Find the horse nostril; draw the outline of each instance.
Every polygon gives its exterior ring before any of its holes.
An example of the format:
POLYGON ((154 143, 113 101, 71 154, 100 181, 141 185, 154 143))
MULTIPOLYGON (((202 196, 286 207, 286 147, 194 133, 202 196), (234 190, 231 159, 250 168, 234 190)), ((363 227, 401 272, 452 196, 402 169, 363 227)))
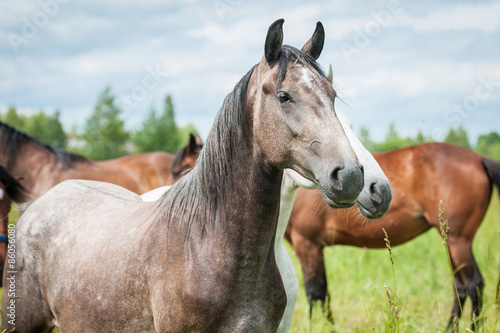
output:
POLYGON ((339 172, 344 168, 342 167, 336 167, 331 174, 331 176, 330 176, 333 187, 337 190, 341 191, 343 187, 339 176, 339 172))
POLYGON ((365 166, 361 165, 359 167, 361 171, 361 173, 364 179, 364 167, 365 166))
POLYGON ((369 188, 371 196, 371 200, 377 204, 381 204, 382 200, 382 198, 379 191, 377 190, 376 186, 376 182, 375 182, 371 184, 369 188))

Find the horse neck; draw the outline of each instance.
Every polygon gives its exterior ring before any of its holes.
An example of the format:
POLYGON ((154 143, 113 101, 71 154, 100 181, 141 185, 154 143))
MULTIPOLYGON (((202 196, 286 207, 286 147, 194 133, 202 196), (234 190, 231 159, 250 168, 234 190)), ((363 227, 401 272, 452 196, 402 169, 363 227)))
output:
MULTIPOLYGON (((223 187, 218 189, 219 193, 224 192, 223 200, 217 203, 215 214, 222 217, 217 222, 217 228, 224 236, 224 243, 230 253, 242 255, 245 259, 272 257, 272 251, 279 213, 280 191, 282 171, 270 165, 266 160, 258 148, 246 143, 239 143, 238 151, 231 163, 230 171, 227 175, 228 182, 223 187)), ((210 172, 210 167, 206 171, 210 172)))
MULTIPOLYGON (((274 239, 279 211, 280 189, 283 172, 269 163, 253 135, 252 116, 252 104, 247 103, 246 87, 252 72, 249 72, 226 99, 222 108, 217 117, 196 165, 192 172, 178 182, 165 196, 160 206, 166 217, 167 232, 171 233, 175 228, 184 240, 184 247, 197 247, 206 245, 202 251, 214 251, 214 258, 224 255, 224 262, 241 271, 242 265, 247 269, 262 269, 265 265, 274 260, 274 239)), ((178 242, 172 237, 168 237, 168 242, 178 242)))
MULTIPOLYGON (((21 183, 30 193, 33 197, 29 199, 34 199, 60 181, 56 180, 62 177, 63 170, 60 169, 60 162, 57 156, 36 142, 26 141, 19 144, 19 147, 16 147, 15 157, 7 169, 16 179, 21 179, 21 183)), ((7 160, 7 154, 4 150, 3 157, 7 160)))

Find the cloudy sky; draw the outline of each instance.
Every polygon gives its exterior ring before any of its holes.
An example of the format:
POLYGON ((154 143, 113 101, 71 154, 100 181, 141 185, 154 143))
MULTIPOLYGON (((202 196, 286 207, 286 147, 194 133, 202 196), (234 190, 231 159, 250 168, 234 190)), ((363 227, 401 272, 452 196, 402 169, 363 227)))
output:
POLYGON ((313 32, 317 20, 325 24, 326 44, 319 61, 325 69, 332 63, 335 87, 341 99, 337 104, 352 120, 357 132, 361 126, 369 127, 372 139, 383 139, 390 123, 394 123, 401 135, 415 135, 418 129, 440 140, 450 127, 464 126, 473 140, 480 134, 500 130, 500 1, 429 1, 393 0, 359 1, 338 0, 307 2, 302 1, 196 0, 173 1, 169 0, 111 0, 107 1, 89 0, 1 0, 0 5, 0 113, 13 104, 26 115, 41 109, 48 111, 60 110, 62 123, 68 131, 74 123, 82 128, 96 102, 98 94, 109 84, 120 106, 128 129, 138 128, 151 106, 160 106, 166 94, 172 94, 179 124, 194 123, 204 139, 226 94, 230 92, 235 84, 262 56, 265 37, 269 25, 278 18, 284 18, 284 43, 300 48, 313 32))

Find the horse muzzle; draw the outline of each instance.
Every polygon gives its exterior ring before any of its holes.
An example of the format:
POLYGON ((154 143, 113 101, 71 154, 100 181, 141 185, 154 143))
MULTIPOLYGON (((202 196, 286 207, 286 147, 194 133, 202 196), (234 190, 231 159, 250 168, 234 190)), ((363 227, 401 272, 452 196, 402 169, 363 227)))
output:
POLYGON ((325 201, 331 208, 348 208, 354 205, 364 186, 364 171, 362 166, 357 163, 352 163, 354 164, 346 165, 340 164, 335 166, 325 179, 318 178, 318 186, 325 201))
POLYGON ((377 219, 381 217, 388 211, 392 197, 390 185, 386 182, 375 180, 368 187, 367 185, 358 197, 357 205, 358 209, 362 215, 369 219, 377 219))

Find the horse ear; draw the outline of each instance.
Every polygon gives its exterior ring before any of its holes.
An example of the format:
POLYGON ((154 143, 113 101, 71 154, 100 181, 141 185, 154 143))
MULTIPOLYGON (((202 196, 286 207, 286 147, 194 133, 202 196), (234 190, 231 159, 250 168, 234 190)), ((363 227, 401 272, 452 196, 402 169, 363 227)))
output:
POLYGON ((333 84, 333 76, 332 67, 330 63, 328 70, 328 71, 326 75, 326 77, 331 84, 333 84))
POLYGON ((283 32, 282 28, 284 21, 283 19, 279 19, 272 24, 271 25, 268 30, 265 43, 265 57, 267 61, 270 65, 274 64, 277 60, 282 46, 283 38, 283 32))
POLYGON ((198 134, 195 139, 197 145, 200 146, 203 144, 200 136, 198 134))
POLYGON ((193 134, 190 134, 189 142, 186 148, 186 152, 189 153, 194 152, 196 149, 197 144, 196 143, 196 139, 193 134))
POLYGON ((312 37, 308 40, 301 50, 309 55, 316 60, 318 59, 322 51, 324 44, 325 36, 325 32, 323 26, 321 22, 317 22, 316 28, 314 32, 312 37))

